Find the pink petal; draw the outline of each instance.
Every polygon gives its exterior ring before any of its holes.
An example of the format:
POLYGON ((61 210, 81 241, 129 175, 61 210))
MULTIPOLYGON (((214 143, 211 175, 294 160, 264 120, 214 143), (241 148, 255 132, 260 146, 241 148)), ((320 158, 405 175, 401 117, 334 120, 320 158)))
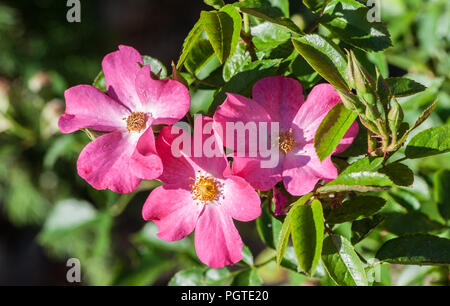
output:
POLYGON ((359 131, 359 127, 357 122, 355 121, 348 130, 333 153, 334 154, 338 154, 343 152, 352 144, 354 140, 357 136, 359 131))
POLYGON ((261 168, 261 158, 239 157, 235 157, 233 161, 232 170, 233 174, 241 177, 245 179, 253 188, 265 191, 272 189, 282 178, 283 164, 283 160, 284 158, 282 154, 279 155, 280 159, 276 167, 270 168, 261 168))
MULTIPOLYGON (((235 129, 234 134, 234 143, 227 143, 226 135, 231 132, 227 132, 227 123, 242 124, 246 126, 248 124, 253 125, 258 132, 258 124, 261 122, 271 122, 270 116, 263 107, 254 101, 245 97, 235 94, 228 93, 227 98, 223 104, 218 107, 213 117, 215 123, 221 127, 222 133, 219 134, 225 146, 236 151, 248 154, 249 153, 250 140, 257 150, 258 146, 258 137, 252 141, 253 140, 249 138, 248 131, 243 138, 235 129), (243 150, 239 150, 239 144, 244 144, 243 150)), ((269 124, 267 130, 267 134, 271 133, 269 124)))
POLYGON ((109 189, 115 192, 122 193, 127 193, 133 191, 139 184, 141 179, 137 177, 131 162, 131 156, 135 148, 135 144, 131 142, 127 134, 123 134, 118 132, 113 132, 101 136, 87 145, 80 154, 77 162, 78 174, 96 189, 109 189))
POLYGON ((188 89, 181 83, 171 79, 167 78, 164 80, 155 80, 151 78, 150 70, 150 66, 147 65, 140 69, 136 78, 136 89, 142 105, 143 110, 150 113, 154 120, 153 124, 157 125, 162 124, 174 124, 185 116, 189 109, 190 105, 190 97, 188 89))
MULTIPOLYGON (((171 149, 172 143, 180 134, 171 134, 171 127, 164 127, 156 139, 156 147, 163 164, 163 172, 159 179, 161 181, 167 184, 181 184, 187 186, 193 182, 188 178, 190 177, 195 178, 195 170, 184 155, 178 150, 175 151, 182 156, 177 157, 173 155, 171 149)), ((180 148, 182 151, 183 147, 180 148)))
POLYGON ((200 260, 205 264, 213 268, 219 268, 239 262, 242 258, 241 254, 243 245, 240 235, 235 227, 231 217, 223 211, 220 207, 214 206, 206 206, 204 211, 200 217, 197 224, 195 234, 195 244, 196 252, 200 260))
POLYGON ((286 189, 290 194, 300 196, 312 191, 316 183, 321 179, 329 181, 335 179, 337 175, 337 170, 331 161, 330 156, 321 163, 315 152, 314 145, 311 143, 307 143, 298 152, 289 154, 286 156, 283 167, 283 181, 286 189))
POLYGON ((253 220, 259 217, 261 213, 260 203, 260 199, 256 191, 242 178, 235 176, 231 176, 224 181, 223 194, 223 200, 220 202, 224 210, 234 219, 245 222, 253 220))
POLYGON ((275 205, 275 213, 274 211, 275 216, 286 214, 287 210, 285 208, 286 203, 287 205, 288 200, 286 196, 280 191, 275 187, 273 189, 273 197, 275 205))
POLYGON ((195 121, 195 129, 200 128, 200 135, 196 136, 195 131, 193 139, 187 132, 179 131, 175 134, 172 134, 172 127, 167 127, 163 128, 156 141, 156 145, 159 155, 163 162, 164 170, 160 180, 166 183, 176 183, 181 181, 190 184, 189 177, 194 178, 197 171, 204 171, 217 178, 223 178, 223 173, 228 170, 229 165, 222 149, 218 151, 217 156, 207 157, 203 151, 205 145, 205 141, 212 137, 213 145, 217 139, 212 130, 212 118, 203 117, 197 117, 195 121), (185 137, 186 141, 190 141, 190 148, 185 148, 177 141, 178 137, 183 137, 181 133, 187 133, 185 137), (204 123, 210 122, 211 130, 209 134, 201 133, 202 129, 202 125, 201 118, 204 123), (199 153, 199 157, 195 157, 194 147, 198 147, 199 153))
POLYGON ((124 123, 123 118, 126 118, 130 113, 124 106, 112 99, 102 92, 92 86, 86 85, 80 85, 71 88, 65 91, 66 108, 65 113, 60 118, 58 123, 60 130, 64 133, 70 133, 78 130, 82 128, 89 128, 101 131, 110 131, 124 129, 126 128, 126 123, 124 123))
POLYGON ((140 64, 143 65, 142 57, 137 50, 131 47, 120 45, 118 51, 113 52, 106 55, 102 62, 102 66, 105 77, 106 85, 109 96, 119 101, 133 111, 140 110, 141 103, 136 90, 136 86, 135 82, 137 74, 140 70, 140 64))
POLYGON ((281 76, 276 76, 272 77, 267 77, 262 79, 255 84, 253 88, 253 99, 265 109, 270 116, 272 121, 280 122, 280 130, 285 131, 289 129, 295 116, 303 103, 304 103, 304 98, 301 83, 294 79, 281 76))
POLYGON ((131 165, 136 176, 140 178, 148 180, 152 180, 157 178, 161 175, 163 171, 163 167, 161 159, 159 157, 155 147, 155 141, 152 128, 150 127, 142 134, 137 143, 136 148, 131 157, 132 158, 131 165))
POLYGON ((200 170, 205 171, 217 178, 223 178, 224 172, 229 172, 229 163, 224 152, 222 143, 218 136, 213 129, 213 119, 206 116, 196 116, 194 124, 194 130, 192 142, 192 150, 190 160, 195 166, 196 171, 200 170), (201 154, 201 157, 197 157, 195 150, 196 146, 201 154), (212 145, 207 146, 207 141, 212 145))
POLYGON ((308 96, 306 101, 302 106, 294 119, 293 124, 302 130, 303 138, 307 141, 314 139, 315 133, 323 119, 332 108, 336 104, 341 101, 339 94, 334 89, 330 84, 319 84, 314 87, 308 96))
POLYGON ((151 192, 144 205, 142 212, 144 220, 151 220, 155 222, 159 229, 158 237, 164 240, 169 241, 179 240, 190 234, 194 229, 200 214, 203 209, 203 205, 196 205, 192 199, 192 196, 189 190, 179 188, 173 185, 165 185, 156 188, 151 192))

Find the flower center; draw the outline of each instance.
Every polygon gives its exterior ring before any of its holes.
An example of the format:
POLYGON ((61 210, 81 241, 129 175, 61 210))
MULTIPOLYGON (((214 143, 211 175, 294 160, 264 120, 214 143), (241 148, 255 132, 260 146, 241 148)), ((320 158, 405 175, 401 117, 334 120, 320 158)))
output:
POLYGON ((208 204, 205 202, 211 201, 216 199, 219 193, 219 185, 214 179, 201 175, 197 177, 194 185, 191 185, 191 190, 192 198, 199 201, 203 204, 208 204))
POLYGON ((128 132, 139 132, 145 128, 146 126, 147 120, 146 115, 142 112, 134 112, 126 118, 127 128, 128 132))
POLYGON ((279 146, 279 150, 285 153, 285 154, 292 150, 296 144, 296 142, 292 135, 292 129, 289 129, 289 131, 280 133, 278 138, 279 146))

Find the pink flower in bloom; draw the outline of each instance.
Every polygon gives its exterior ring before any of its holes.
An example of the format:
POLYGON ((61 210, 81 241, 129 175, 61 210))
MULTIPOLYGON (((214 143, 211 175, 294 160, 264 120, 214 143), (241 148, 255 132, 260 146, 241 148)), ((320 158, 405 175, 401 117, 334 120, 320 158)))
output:
MULTIPOLYGON (((265 159, 258 150, 256 157, 240 157, 235 155, 233 163, 233 174, 243 177, 256 189, 269 190, 278 182, 282 180, 288 192, 294 195, 302 195, 312 191, 317 182, 321 179, 329 181, 337 177, 337 171, 329 156, 321 163, 315 152, 314 143, 315 133, 323 119, 333 106, 341 101, 339 95, 330 84, 320 84, 314 87, 305 102, 301 84, 296 80, 280 76, 263 78, 254 85, 251 99, 235 94, 227 94, 227 98, 214 115, 214 124, 219 126, 221 130, 226 131, 226 122, 242 122, 246 124, 250 122, 279 122, 279 157, 277 165, 271 168, 261 168, 261 161, 265 159)), ((352 143, 358 132, 358 126, 356 121, 347 132, 334 153, 342 152, 352 143)), ((224 136, 223 143, 229 147, 224 136)), ((267 135, 270 139, 270 127, 267 135)), ((242 138, 236 142, 243 142, 242 138)), ((268 141, 269 146, 272 141, 268 141)))
MULTIPOLYGON (((195 246, 198 257, 204 263, 214 268, 219 268, 236 263, 242 259, 242 240, 232 220, 247 221, 256 219, 261 214, 260 199, 257 193, 243 178, 231 175, 229 164, 224 154, 219 157, 188 157, 194 154, 186 154, 180 150, 182 157, 175 157, 172 153, 171 148, 178 134, 171 134, 171 127, 164 127, 157 138, 156 145, 164 167, 163 174, 159 179, 165 184, 152 191, 145 203, 142 211, 144 220, 153 220, 159 228, 158 238, 168 241, 175 241, 183 238, 195 230, 195 246)), ((206 142, 208 134, 204 134, 201 142, 203 146, 206 142)), ((212 124, 212 118, 203 121, 212 124)), ((196 125, 202 123, 196 120, 196 125)))
POLYGON ((156 179, 162 172, 162 163, 156 152, 152 125, 167 124, 172 124, 180 120, 188 111, 190 104, 190 97, 187 88, 179 82, 170 79, 160 80, 152 80, 150 72, 150 66, 143 64, 142 56, 133 48, 125 46, 119 46, 119 51, 113 52, 105 56, 102 63, 107 89, 107 94, 89 85, 81 85, 70 88, 65 92, 66 108, 65 113, 59 118, 59 128, 64 133, 70 133, 83 128, 90 128, 98 131, 109 132, 99 137, 87 145, 80 154, 77 164, 78 174, 96 189, 110 189, 119 193, 127 193, 133 191, 138 185, 142 179, 156 179))

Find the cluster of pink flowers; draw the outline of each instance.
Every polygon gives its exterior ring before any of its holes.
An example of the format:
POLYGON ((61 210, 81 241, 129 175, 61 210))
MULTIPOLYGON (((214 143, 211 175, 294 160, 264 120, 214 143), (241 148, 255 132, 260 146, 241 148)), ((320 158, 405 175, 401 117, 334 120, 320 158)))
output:
MULTIPOLYGON (((87 145, 80 154, 77 164, 78 174, 96 189, 108 189, 120 193, 128 193, 136 189, 142 179, 149 180, 157 179, 164 184, 151 192, 144 205, 142 213, 145 220, 153 220, 159 228, 158 236, 165 241, 175 241, 183 238, 195 230, 195 246, 198 257, 204 263, 214 268, 219 268, 242 260, 242 240, 232 220, 250 221, 259 217, 261 213, 259 196, 255 189, 264 191, 273 189, 277 214, 283 214, 287 198, 274 186, 282 180, 286 189, 291 195, 302 195, 311 191, 319 180, 332 181, 338 173, 329 156, 322 162, 318 159, 313 146, 315 132, 328 111, 341 100, 330 84, 321 84, 314 87, 305 102, 300 82, 281 76, 264 78, 254 85, 251 99, 235 94, 228 94, 226 100, 217 110, 212 118, 204 117, 195 120, 195 125, 212 122, 213 126, 225 128, 226 122, 278 122, 280 126, 279 143, 280 158, 275 168, 261 168, 260 163, 264 158, 258 153, 256 157, 241 157, 234 154, 231 168, 223 147, 227 147, 226 139, 221 138, 212 128, 209 134, 203 134, 202 145, 208 135, 217 138, 216 147, 222 153, 213 157, 194 157, 182 150, 176 158, 172 150, 172 143, 176 137, 169 126, 182 119, 190 108, 190 97, 188 89, 182 84, 172 79, 156 80, 151 77, 150 66, 144 65, 142 57, 134 48, 120 45, 119 51, 108 54, 102 63, 107 89, 107 94, 89 85, 74 86, 65 92, 66 109, 59 121, 59 128, 64 133, 71 133, 80 129, 88 128, 105 133, 87 145), (152 126, 165 125, 155 140, 152 126)), ((355 122, 341 142, 335 153, 344 151, 352 142, 359 129, 355 122)))

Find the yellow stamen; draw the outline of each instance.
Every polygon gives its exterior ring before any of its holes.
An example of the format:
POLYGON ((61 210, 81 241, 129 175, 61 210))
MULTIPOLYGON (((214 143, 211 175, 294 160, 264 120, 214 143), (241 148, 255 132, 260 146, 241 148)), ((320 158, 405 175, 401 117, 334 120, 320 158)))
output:
POLYGON ((139 132, 145 128, 146 126, 147 120, 146 115, 142 112, 134 112, 126 118, 127 128, 128 132, 139 132))
POLYGON ((292 150, 296 144, 296 142, 292 135, 292 129, 288 129, 290 130, 286 132, 281 132, 278 138, 279 146, 279 150, 285 153, 285 154, 292 150))
POLYGON ((197 201, 197 200, 206 205, 208 201, 216 200, 219 193, 219 185, 214 179, 201 175, 195 180, 195 184, 191 187, 192 198, 197 201))

